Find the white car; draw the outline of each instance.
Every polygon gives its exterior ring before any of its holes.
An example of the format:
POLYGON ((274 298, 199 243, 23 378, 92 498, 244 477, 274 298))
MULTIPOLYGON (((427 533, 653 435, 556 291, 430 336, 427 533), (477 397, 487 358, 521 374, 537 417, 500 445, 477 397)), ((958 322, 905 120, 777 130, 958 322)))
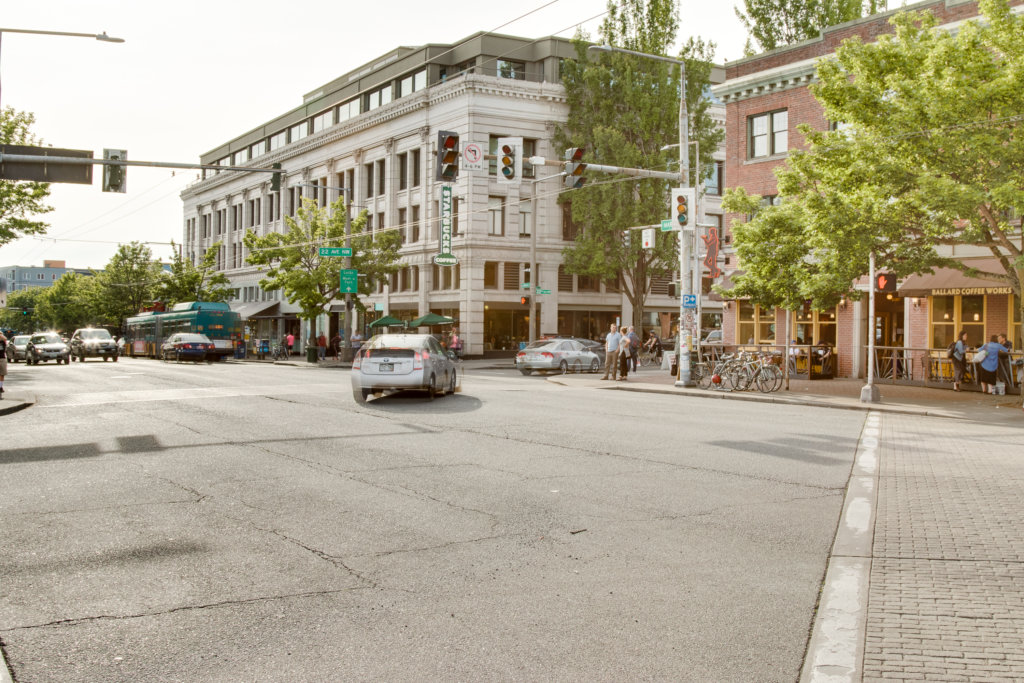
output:
POLYGON ((530 375, 533 371, 544 372, 557 372, 564 375, 568 372, 598 372, 601 367, 601 359, 593 352, 586 348, 580 341, 572 339, 553 339, 537 341, 531 344, 517 354, 515 363, 522 375, 530 375))
POLYGON ((353 361, 351 380, 354 400, 364 403, 371 394, 379 394, 386 390, 417 390, 427 392, 431 400, 439 393, 454 393, 458 385, 458 368, 454 352, 445 351, 433 336, 426 334, 383 334, 373 336, 363 344, 353 361))

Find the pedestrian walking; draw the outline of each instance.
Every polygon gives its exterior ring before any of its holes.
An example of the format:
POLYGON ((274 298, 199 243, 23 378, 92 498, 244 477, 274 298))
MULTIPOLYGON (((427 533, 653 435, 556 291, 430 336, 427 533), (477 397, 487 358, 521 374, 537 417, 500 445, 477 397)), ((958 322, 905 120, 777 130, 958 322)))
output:
POLYGON ((599 379, 608 380, 611 373, 611 380, 617 380, 619 343, 621 338, 615 323, 611 323, 605 339, 605 360, 604 375, 599 379))
POLYGON ((453 351, 457 358, 461 358, 462 354, 463 344, 462 339, 459 335, 457 328, 453 328, 451 334, 449 341, 449 349, 453 351))
POLYGON ((285 338, 287 346, 289 356, 292 355, 294 346, 295 338, 294 334, 288 333, 285 338))
POLYGON ((327 337, 322 331, 317 340, 319 359, 322 361, 326 359, 327 343, 327 337))
POLYGON ((636 374, 639 353, 641 341, 635 330, 635 326, 629 326, 627 335, 630 341, 629 354, 629 361, 631 365, 631 371, 636 374))
POLYGON ((956 341, 953 345, 951 358, 954 372, 953 384, 954 391, 960 391, 960 385, 963 381, 966 370, 966 354, 968 349, 967 340, 967 334, 966 330, 961 330, 956 341))
POLYGON ((979 347, 975 356, 975 362, 978 367, 979 379, 983 393, 995 394, 995 386, 997 379, 997 371, 1001 356, 1008 359, 1008 352, 998 341, 998 335, 992 335, 989 341, 979 347))
POLYGON ((620 374, 619 381, 625 381, 628 375, 631 357, 631 341, 628 335, 628 328, 624 325, 620 330, 619 353, 619 364, 620 374))
POLYGON ((340 351, 342 340, 340 333, 336 332, 331 341, 331 347, 333 355, 335 361, 340 361, 340 351))
POLYGON ((1 330, 0 333, 0 399, 3 399, 4 387, 4 381, 7 370, 7 350, 8 340, 1 330))
POLYGON ((1001 381, 1007 386, 1012 386, 1012 362, 1009 354, 1013 349, 1012 342, 1009 341, 1005 333, 1000 333, 997 337, 997 342, 1004 348, 1007 353, 1005 357, 1000 357, 998 369, 997 381, 1001 381))

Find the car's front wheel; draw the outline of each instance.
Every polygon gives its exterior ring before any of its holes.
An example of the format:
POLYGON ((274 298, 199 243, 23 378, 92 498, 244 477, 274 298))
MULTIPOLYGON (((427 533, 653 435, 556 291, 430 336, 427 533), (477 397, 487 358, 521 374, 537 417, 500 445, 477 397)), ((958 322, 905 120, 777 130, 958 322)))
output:
POLYGON ((437 394, 436 377, 433 375, 431 375, 428 384, 428 398, 432 401, 436 398, 437 394))
POLYGON ((599 360, 595 358, 596 359, 592 359, 590 366, 590 373, 596 373, 600 371, 600 365, 599 360))

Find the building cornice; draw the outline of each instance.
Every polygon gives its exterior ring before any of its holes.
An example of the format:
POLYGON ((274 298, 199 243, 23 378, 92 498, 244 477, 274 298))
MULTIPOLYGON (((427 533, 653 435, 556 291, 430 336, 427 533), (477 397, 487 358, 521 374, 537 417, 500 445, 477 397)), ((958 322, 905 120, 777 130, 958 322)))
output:
POLYGON ((819 58, 812 58, 770 69, 727 81, 717 86, 712 87, 713 94, 727 104, 775 92, 779 92, 799 87, 805 87, 816 80, 816 65, 819 58))
MULTIPOLYGON (((262 155, 246 165, 256 168, 268 168, 276 162, 287 168, 283 162, 319 148, 336 143, 396 119, 472 94, 492 95, 507 98, 551 102, 559 104, 567 103, 564 85, 545 82, 530 82, 477 74, 466 74, 447 82, 435 85, 418 93, 398 99, 384 106, 314 134, 274 152, 262 155)), ((192 183, 180 195, 183 201, 214 190, 239 179, 239 172, 229 171, 192 183)), ((421 129, 417 126, 409 132, 414 134, 421 129)), ((365 147, 365 141, 360 141, 360 147, 365 147)), ((302 170, 295 168, 292 173, 302 170)), ((344 152, 337 157, 351 152, 344 152)))

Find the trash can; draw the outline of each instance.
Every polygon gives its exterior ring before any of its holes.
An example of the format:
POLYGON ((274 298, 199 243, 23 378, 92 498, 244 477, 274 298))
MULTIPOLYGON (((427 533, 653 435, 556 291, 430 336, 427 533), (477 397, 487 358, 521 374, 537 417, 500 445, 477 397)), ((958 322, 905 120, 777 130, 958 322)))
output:
POLYGON ((306 351, 306 358, 308 363, 317 363, 318 359, 318 348, 315 346, 307 346, 306 351))

